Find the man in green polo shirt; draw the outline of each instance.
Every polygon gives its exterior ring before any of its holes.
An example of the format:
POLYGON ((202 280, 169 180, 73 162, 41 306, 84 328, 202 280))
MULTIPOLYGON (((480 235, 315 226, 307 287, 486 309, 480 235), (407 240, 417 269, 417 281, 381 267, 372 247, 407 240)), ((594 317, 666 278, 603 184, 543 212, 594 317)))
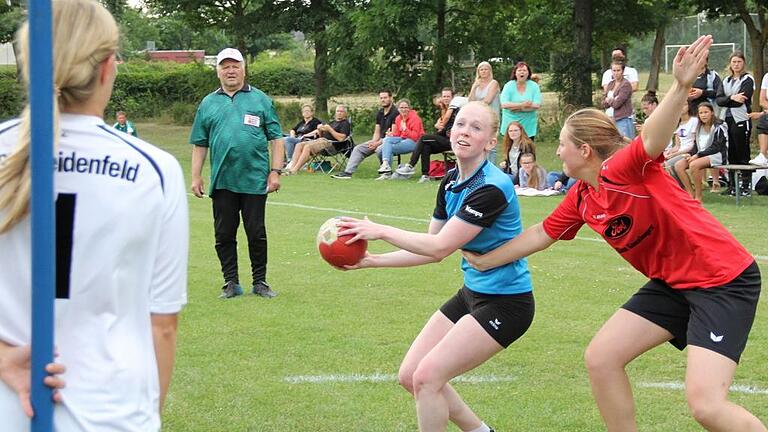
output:
POLYGON ((278 190, 284 151, 281 126, 272 102, 263 92, 245 83, 243 55, 236 49, 226 48, 217 55, 217 73, 222 87, 204 98, 198 107, 189 142, 194 145, 192 154, 191 187, 193 194, 199 198, 204 196, 204 184, 201 173, 207 155, 210 149, 211 175, 209 191, 213 206, 215 246, 221 265, 225 284, 219 297, 230 298, 241 295, 243 291, 239 284, 236 239, 241 214, 248 242, 253 281, 252 293, 269 299, 277 295, 266 282, 267 244, 265 221, 265 207, 267 194, 278 190))
POLYGON ((120 131, 131 135, 137 138, 137 132, 135 127, 131 121, 127 120, 127 114, 123 111, 118 111, 116 114, 116 118, 117 122, 112 126, 116 129, 120 131))

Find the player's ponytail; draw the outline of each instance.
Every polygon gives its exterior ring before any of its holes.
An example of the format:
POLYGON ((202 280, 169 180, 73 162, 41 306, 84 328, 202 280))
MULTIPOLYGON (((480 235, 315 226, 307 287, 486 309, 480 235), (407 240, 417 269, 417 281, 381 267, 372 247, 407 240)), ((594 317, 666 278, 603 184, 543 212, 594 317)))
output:
MULTIPOLYGON (((115 53, 118 47, 118 28, 113 18, 105 8, 94 0, 54 0, 52 4, 53 20, 54 110, 54 148, 59 135, 58 130, 59 111, 79 106, 92 96, 95 84, 99 78, 99 65, 115 53)), ((20 119, 17 147, 0 164, 0 211, 3 215, 0 225, 0 233, 6 232, 24 218, 29 211, 31 171, 29 158, 30 146, 30 121, 29 106, 25 106, 20 119)), ((24 82, 30 83, 28 23, 24 23, 17 34, 24 82)))
POLYGON ((584 108, 570 115, 565 121, 564 126, 574 145, 578 147, 582 144, 587 144, 592 148, 600 159, 605 160, 622 147, 629 143, 628 139, 622 136, 616 127, 612 119, 602 111, 592 108, 584 108))

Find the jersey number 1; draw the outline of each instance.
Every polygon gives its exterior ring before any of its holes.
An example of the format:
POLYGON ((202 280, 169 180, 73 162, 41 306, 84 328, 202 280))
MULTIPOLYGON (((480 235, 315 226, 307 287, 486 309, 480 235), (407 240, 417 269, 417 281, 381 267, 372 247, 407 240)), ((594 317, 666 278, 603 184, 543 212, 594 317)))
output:
POLYGON ((76 194, 66 194, 62 193, 57 195, 56 204, 56 299, 68 299, 70 295, 70 280, 72 256, 74 221, 76 201, 76 194))

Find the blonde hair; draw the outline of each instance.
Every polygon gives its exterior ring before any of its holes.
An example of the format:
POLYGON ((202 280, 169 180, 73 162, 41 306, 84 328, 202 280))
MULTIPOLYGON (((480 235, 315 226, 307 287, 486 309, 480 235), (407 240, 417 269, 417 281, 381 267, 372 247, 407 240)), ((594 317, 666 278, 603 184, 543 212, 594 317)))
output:
POLYGON ((490 63, 486 61, 482 61, 484 62, 479 63, 477 67, 476 68, 476 76, 475 81, 479 83, 480 77, 479 71, 481 66, 488 66, 489 70, 489 81, 491 81, 494 79, 493 76, 493 71, 492 67, 490 63))
MULTIPOLYGON (((99 75, 99 65, 117 51, 118 45, 118 28, 112 16, 101 4, 93 0, 53 0, 52 5, 52 20, 54 98, 54 141, 58 141, 58 121, 60 108, 81 104, 91 97, 99 75)), ((0 223, 0 233, 6 232, 19 222, 29 212, 31 170, 29 158, 30 134, 30 112, 27 104, 21 115, 17 147, 12 152, 0 165, 0 210, 6 210, 6 216, 0 223)), ((26 21, 17 32, 17 39, 20 49, 20 60, 24 82, 29 83, 29 29, 26 21)))
POLYGON ((606 115, 603 111, 592 108, 584 108, 573 113, 566 120, 563 127, 567 129, 567 136, 578 147, 582 144, 586 144, 590 146, 603 161, 615 152, 629 143, 629 139, 622 136, 616 127, 612 119, 606 115))

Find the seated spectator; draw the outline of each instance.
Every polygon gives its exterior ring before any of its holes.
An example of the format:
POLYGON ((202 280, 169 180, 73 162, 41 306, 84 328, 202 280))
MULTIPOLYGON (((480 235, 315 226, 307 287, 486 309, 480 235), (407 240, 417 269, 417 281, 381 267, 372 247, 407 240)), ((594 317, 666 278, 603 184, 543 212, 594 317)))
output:
MULTIPOLYGON (((649 91, 641 98, 641 109, 644 113, 646 120, 649 116, 655 110, 659 103, 657 96, 655 91, 649 91)), ((642 132, 643 123, 638 122, 635 124, 635 128, 638 135, 642 132)))
POLYGON ((116 118, 117 122, 113 126, 115 129, 133 136, 138 138, 137 132, 135 127, 131 121, 127 120, 127 114, 123 111, 118 111, 116 114, 116 118))
POLYGON ((690 109, 690 105, 687 101, 682 107, 679 123, 674 136, 674 145, 670 148, 666 149, 663 154, 666 160, 664 164, 665 169, 682 183, 685 177, 678 177, 674 169, 675 164, 682 159, 686 159, 689 156, 695 153, 696 134, 698 127, 698 119, 690 109))
POLYGON ((502 141, 502 149, 505 159, 498 165, 502 170, 511 176, 515 185, 519 185, 520 156, 526 153, 530 153, 535 155, 536 151, 534 143, 527 135, 522 125, 517 121, 511 121, 507 127, 506 133, 502 141))
POLYGON ((296 144, 291 162, 286 167, 282 173, 285 175, 296 174, 312 156, 332 147, 334 141, 342 141, 346 139, 351 132, 351 125, 347 119, 347 111, 345 105, 337 105, 335 112, 335 120, 329 124, 321 124, 316 128, 316 132, 322 135, 319 138, 307 141, 300 142, 296 144))
POLYGON ((355 146, 351 154, 344 171, 331 175, 332 178, 339 179, 351 179, 353 174, 361 162, 368 156, 375 154, 381 155, 382 144, 384 134, 391 129, 393 123, 398 114, 392 102, 392 93, 388 90, 383 90, 379 92, 380 110, 376 113, 375 128, 371 140, 355 146))
POLYGON ((406 177, 412 176, 415 172, 414 166, 421 158, 421 176, 418 182, 422 183, 430 181, 429 175, 430 155, 451 150, 450 133, 453 123, 460 108, 468 102, 467 97, 455 96, 449 104, 447 112, 449 117, 442 129, 437 131, 435 134, 423 135, 418 141, 409 161, 401 167, 397 168, 396 172, 399 176, 406 177))
POLYGON ((522 188, 532 188, 538 190, 544 190, 548 188, 546 181, 547 173, 545 169, 537 164, 535 154, 531 153, 525 153, 520 156, 521 168, 519 172, 519 177, 520 181, 517 187, 522 188))
POLYGON ((401 99, 397 104, 399 114, 396 118, 391 129, 383 140, 381 155, 382 155, 382 162, 378 171, 380 175, 377 180, 390 179, 392 171, 391 165, 393 155, 403 154, 412 152, 416 146, 416 142, 424 135, 424 131, 422 122, 416 111, 412 110, 408 99, 401 99))
POLYGON ((436 132, 443 131, 451 115, 449 111, 450 102, 453 100, 454 96, 453 88, 446 87, 441 90, 441 93, 433 98, 433 102, 438 108, 440 113, 438 119, 434 125, 436 132))
POLYGON ((302 119, 289 131, 289 136, 284 139, 286 160, 288 163, 292 158, 294 149, 296 144, 302 141, 317 138, 316 128, 323 122, 315 117, 314 116, 314 108, 309 104, 304 104, 301 108, 302 119))
POLYGON ((632 139, 635 137, 635 129, 632 118, 634 113, 631 100, 632 90, 632 85, 623 77, 625 65, 620 62, 614 62, 611 66, 613 77, 613 81, 609 82, 603 97, 602 107, 606 109, 606 113, 612 117, 617 128, 623 136, 632 139))
MULTIPOLYGON (((707 102, 701 102, 698 107, 698 116, 699 124, 696 136, 696 145, 699 151, 692 155, 680 160, 675 165, 675 170, 682 181, 684 188, 695 200, 702 201, 702 193, 703 173, 706 168, 716 165, 721 165, 727 160, 728 142, 728 135, 726 123, 715 117, 713 104, 707 102), (690 179, 685 170, 690 168, 690 179)), ((713 185, 718 182, 718 178, 713 178, 713 185)))
POLYGON ((547 184, 550 188, 563 194, 567 193, 568 189, 576 183, 576 178, 570 178, 563 172, 556 171, 552 171, 547 173, 547 184))

